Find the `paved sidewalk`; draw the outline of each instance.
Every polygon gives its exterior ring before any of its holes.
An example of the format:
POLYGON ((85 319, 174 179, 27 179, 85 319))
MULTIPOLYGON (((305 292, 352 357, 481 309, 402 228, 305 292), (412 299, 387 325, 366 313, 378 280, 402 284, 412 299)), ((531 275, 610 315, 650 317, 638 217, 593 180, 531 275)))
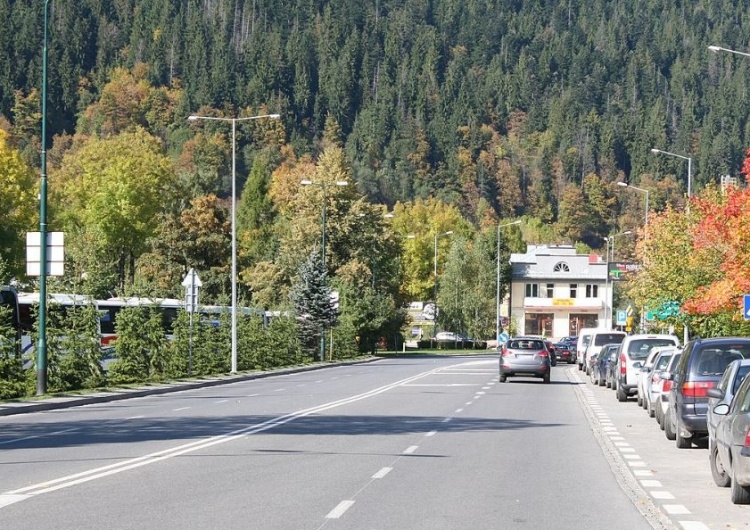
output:
POLYGON ((38 399, 28 399, 21 401, 0 401, 0 416, 5 416, 73 407, 167 393, 244 381, 279 375, 310 371, 342 365, 365 363, 380 360, 378 356, 330 363, 324 363, 282 368, 268 371, 231 374, 197 379, 145 385, 139 387, 110 389, 105 391, 82 394, 63 394, 52 396, 43 396, 38 399))

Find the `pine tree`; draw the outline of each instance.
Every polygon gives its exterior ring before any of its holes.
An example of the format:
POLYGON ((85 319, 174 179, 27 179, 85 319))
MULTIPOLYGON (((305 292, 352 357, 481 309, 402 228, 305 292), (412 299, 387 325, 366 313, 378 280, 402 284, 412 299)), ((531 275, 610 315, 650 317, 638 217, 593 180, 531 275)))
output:
POLYGON ((331 304, 331 292, 328 275, 319 250, 315 250, 311 253, 306 261, 301 265, 299 279, 292 289, 292 297, 296 315, 299 322, 299 334, 303 352, 310 354, 314 357, 319 342, 324 347, 324 335, 331 323, 335 317, 335 311, 331 304))

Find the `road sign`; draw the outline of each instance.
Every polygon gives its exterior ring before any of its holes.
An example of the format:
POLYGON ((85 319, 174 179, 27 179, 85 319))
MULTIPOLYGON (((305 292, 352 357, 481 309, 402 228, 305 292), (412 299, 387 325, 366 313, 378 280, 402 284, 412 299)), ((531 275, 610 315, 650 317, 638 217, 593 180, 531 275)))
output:
MULTIPOLYGON (((64 232, 46 232, 46 274, 49 276, 60 276, 64 275, 64 232)), ((39 276, 41 273, 41 232, 27 232, 27 276, 39 276)))
POLYGON ((627 311, 625 310, 618 310, 616 314, 616 325, 621 326, 622 326, 626 325, 627 319, 627 311))
POLYGON ((509 336, 508 333, 504 332, 501 332, 498 337, 498 342, 499 344, 507 342, 509 340, 509 336))
POLYGON ((745 320, 750 320, 750 295, 747 294, 743 296, 744 302, 743 316, 745 320))
POLYGON ((186 288, 186 309, 189 313, 193 313, 197 310, 198 302, 198 288, 202 286, 202 283, 195 270, 192 267, 181 284, 186 288))

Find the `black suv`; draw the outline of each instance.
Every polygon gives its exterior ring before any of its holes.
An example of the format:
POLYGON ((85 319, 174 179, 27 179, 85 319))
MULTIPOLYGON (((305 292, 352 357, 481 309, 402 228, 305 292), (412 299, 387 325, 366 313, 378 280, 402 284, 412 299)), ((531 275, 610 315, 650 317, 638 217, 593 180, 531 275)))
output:
POLYGON ((750 337, 722 337, 720 338, 696 339, 686 343, 678 363, 672 374, 673 383, 669 395, 665 421, 665 429, 668 439, 675 437, 677 448, 689 448, 695 438, 708 435, 707 423, 708 389, 717 386, 728 364, 737 359, 750 359, 750 337))

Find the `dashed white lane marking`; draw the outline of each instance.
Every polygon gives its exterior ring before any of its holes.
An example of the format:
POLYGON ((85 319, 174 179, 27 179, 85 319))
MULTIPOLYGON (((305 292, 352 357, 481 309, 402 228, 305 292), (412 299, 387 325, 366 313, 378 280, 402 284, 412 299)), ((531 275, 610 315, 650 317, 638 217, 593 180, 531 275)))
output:
POLYGON ((463 411, 465 409, 461 408, 459 408, 454 411, 457 413, 459 413, 463 411))
POLYGON ((472 404, 472 401, 469 401, 464 404, 467 406, 472 404))
POLYGON ((326 519, 337 519, 341 517, 355 502, 354 500, 346 500, 340 502, 337 506, 326 515, 326 519))
POLYGON ((281 392, 285 390, 284 388, 279 388, 281 389, 277 389, 273 392, 281 392))
POLYGON ((634 454, 622 454, 623 458, 630 460, 639 460, 642 458, 638 455, 634 454))
POLYGON ((645 467, 645 462, 641 461, 630 461, 628 462, 627 462, 629 466, 634 467, 645 467))
POLYGON ((325 381, 322 380, 319 380, 315 381, 315 383, 321 383, 325 381))
POLYGON ((623 447, 618 449, 623 453, 635 453, 636 450, 633 448, 623 447))
POLYGON ((692 513, 683 505, 669 505, 665 504, 663 507, 665 511, 669 514, 676 515, 682 515, 692 513))
POLYGON ((228 402, 227 398, 222 400, 216 401, 215 404, 220 404, 228 402))
POLYGON ((260 395, 256 393, 254 394, 250 394, 245 397, 256 397, 260 395))
POLYGON ((190 409, 192 407, 183 407, 179 408, 173 409, 174 412, 176 412, 190 409))
POLYGON ((642 487, 643 486, 647 488, 661 488, 663 487, 661 482, 657 480, 641 480, 642 487))
POLYGON ((380 479, 385 477, 393 468, 391 467, 384 467, 372 476, 373 479, 380 479))
POLYGON ((127 420, 140 419, 145 418, 145 416, 143 415, 138 415, 134 416, 128 417, 126 418, 127 420))
POLYGON ((403 451, 403 454, 412 454, 417 450, 419 446, 415 445, 409 447, 403 451))
POLYGON ((436 429, 425 434, 426 437, 431 437, 438 433, 437 432, 436 429))
POLYGON ((484 392, 480 392, 482 391, 476 393, 477 396, 481 396, 487 394, 484 392))
POLYGON ((653 476, 653 472, 650 470, 634 470, 633 473, 636 476, 642 477, 645 476, 653 476))
POLYGON ((656 499, 665 500, 671 500, 675 499, 674 495, 669 492, 665 491, 652 491, 648 492, 656 499))
POLYGON ((700 522, 694 521, 678 521, 681 526, 682 526, 684 530, 710 530, 708 526, 700 522))

